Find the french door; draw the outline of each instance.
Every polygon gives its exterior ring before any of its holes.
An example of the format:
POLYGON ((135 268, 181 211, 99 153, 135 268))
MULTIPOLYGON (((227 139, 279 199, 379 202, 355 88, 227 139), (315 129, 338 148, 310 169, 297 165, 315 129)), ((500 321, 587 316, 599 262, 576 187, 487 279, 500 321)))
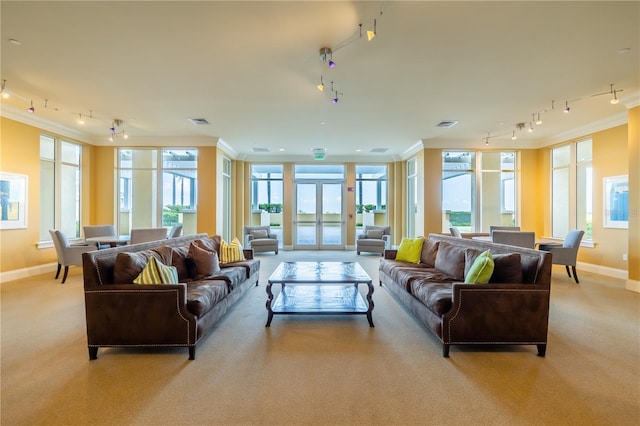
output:
POLYGON ((345 220, 344 222, 343 182, 308 181, 296 182, 295 199, 294 240, 294 249, 303 250, 344 250, 345 220))

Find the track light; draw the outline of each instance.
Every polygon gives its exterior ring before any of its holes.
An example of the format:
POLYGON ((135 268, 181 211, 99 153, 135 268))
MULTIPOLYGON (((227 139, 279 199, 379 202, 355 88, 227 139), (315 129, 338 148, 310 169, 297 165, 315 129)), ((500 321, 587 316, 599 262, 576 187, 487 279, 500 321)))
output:
POLYGON ((613 90, 613 97, 610 101, 611 104, 615 104, 614 105, 619 103, 619 101, 617 97, 617 91, 615 90, 613 90))
POLYGON ((122 125, 123 121, 120 119, 114 119, 112 123, 112 125, 109 129, 109 141, 113 142, 116 139, 117 135, 122 135, 123 140, 124 139, 128 139, 128 135, 126 134, 125 130, 118 131, 117 129, 122 125))
POLYGON ((373 30, 369 30, 367 31, 367 35, 368 41, 370 41, 375 37, 376 33, 376 23, 377 25, 376 19, 374 19, 374 23, 373 30))
POLYGON ((530 133, 531 133, 535 130, 534 129, 531 122, 530 121, 530 125, 528 129, 526 130, 530 133))
POLYGON ((319 84, 316 86, 318 90, 322 92, 324 89, 323 77, 321 75, 321 80, 319 84))
POLYGON ((2 93, 2 98, 4 99, 8 99, 10 96, 9 92, 6 89, 6 81, 4 78, 1 83, 0 90, 1 95, 2 93))
POLYGON ((336 64, 335 63, 334 61, 330 60, 328 66, 329 64, 329 68, 334 68, 336 64))
POLYGON ((541 118, 541 114, 539 112, 537 115, 536 125, 541 125, 543 122, 541 118))
POLYGON ((33 101, 31 99, 30 104, 30 108, 29 106, 28 110, 30 113, 35 113, 35 109, 33 105, 33 101))
POLYGON ((512 135, 511 139, 514 140, 518 139, 517 138, 516 133, 515 135, 515 131, 514 129, 512 135))
POLYGON ((332 52, 331 48, 327 47, 322 47, 319 52, 320 58, 322 62, 328 63, 329 68, 333 68, 336 65, 334 61, 332 61, 332 52))
POLYGON ((569 113, 570 111, 570 107, 568 105, 568 101, 566 101, 565 106, 564 113, 569 113))
POLYGON ((82 116, 82 113, 79 113, 78 124, 85 124, 85 122, 82 116))
POLYGON ((339 100, 338 96, 338 92, 336 89, 335 94, 335 98, 332 99, 333 104, 337 104, 339 100))

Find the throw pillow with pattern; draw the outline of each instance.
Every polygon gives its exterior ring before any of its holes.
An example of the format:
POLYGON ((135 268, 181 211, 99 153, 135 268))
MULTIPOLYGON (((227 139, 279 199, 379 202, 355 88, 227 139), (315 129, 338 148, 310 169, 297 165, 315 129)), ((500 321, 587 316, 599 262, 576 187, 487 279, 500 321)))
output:
POLYGON ((133 281, 136 284, 178 284, 178 278, 177 269, 174 267, 165 265, 154 257, 151 256, 143 270, 133 281))
POLYGON ((243 252, 243 248, 240 242, 237 238, 234 238, 231 243, 227 243, 224 239, 221 240, 220 247, 220 263, 223 264, 235 262, 242 261, 246 260, 243 252))

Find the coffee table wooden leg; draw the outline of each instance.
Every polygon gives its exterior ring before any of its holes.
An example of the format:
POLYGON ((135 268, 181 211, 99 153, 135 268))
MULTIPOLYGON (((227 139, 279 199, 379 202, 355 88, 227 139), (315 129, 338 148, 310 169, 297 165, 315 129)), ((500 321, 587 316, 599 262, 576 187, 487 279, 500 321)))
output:
POLYGON ((266 307, 266 308, 268 312, 268 318, 265 327, 270 327, 271 322, 273 317, 273 311, 271 306, 273 299, 273 294, 271 290, 271 285, 273 285, 269 282, 266 287, 267 296, 266 307))
POLYGON ((367 317, 370 327, 374 327, 373 321, 372 318, 372 311, 374 307, 374 304, 372 296, 374 291, 374 287, 371 281, 368 284, 368 288, 369 290, 366 297, 367 297, 368 307, 367 313, 367 317))

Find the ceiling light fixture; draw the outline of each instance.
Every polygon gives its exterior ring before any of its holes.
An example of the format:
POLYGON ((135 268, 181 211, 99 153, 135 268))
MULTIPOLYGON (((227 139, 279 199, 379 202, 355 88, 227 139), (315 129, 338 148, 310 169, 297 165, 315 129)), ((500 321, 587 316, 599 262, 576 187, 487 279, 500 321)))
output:
POLYGON ((376 36, 377 32, 376 33, 377 27, 376 29, 377 22, 375 18, 374 21, 373 30, 369 30, 367 31, 367 35, 368 41, 370 41, 376 36))
POLYGON ((30 104, 30 108, 29 106, 28 110, 30 113, 35 113, 35 109, 33 105, 33 101, 31 99, 30 104))
POLYGON ((613 94, 613 98, 611 98, 610 103, 615 105, 619 103, 619 101, 617 97, 617 90, 613 89, 613 84, 610 84, 611 92, 613 94))
POLYGON ((4 78, 0 84, 0 93, 2 94, 2 98, 4 99, 8 99, 10 96, 9 92, 6 89, 6 81, 4 78))
POLYGON ((541 114, 539 113, 537 114, 536 125, 541 125, 543 122, 541 118, 541 114))
POLYGON ((534 131, 534 129, 531 122, 530 121, 530 125, 528 129, 526 130, 530 133, 534 131))
POLYGON ((328 63, 329 68, 333 68, 336 64, 335 63, 332 59, 332 49, 328 47, 322 47, 319 52, 320 58, 322 62, 327 63, 328 63))
POLYGON ((337 104, 339 100, 338 95, 338 91, 335 91, 335 96, 332 100, 333 103, 336 104, 337 104))
POLYGON ((564 113, 569 113, 570 111, 570 107, 568 105, 568 101, 566 101, 565 104, 565 108, 564 111, 563 109, 564 113))
POLYGON ((322 92, 324 89, 323 77, 321 75, 321 78, 320 83, 316 86, 318 90, 322 92))
POLYGON ((85 122, 82 116, 82 113, 79 113, 78 124, 85 124, 85 122))
POLYGON ((122 135, 123 140, 124 139, 128 139, 128 134, 126 134, 125 130, 118 131, 118 128, 122 125, 123 121, 120 119, 113 119, 112 125, 109 130, 110 132, 109 141, 113 142, 116 138, 118 135, 122 135))
POLYGON ((512 135, 511 139, 514 140, 518 139, 517 138, 516 133, 515 135, 515 131, 514 129, 512 135))

